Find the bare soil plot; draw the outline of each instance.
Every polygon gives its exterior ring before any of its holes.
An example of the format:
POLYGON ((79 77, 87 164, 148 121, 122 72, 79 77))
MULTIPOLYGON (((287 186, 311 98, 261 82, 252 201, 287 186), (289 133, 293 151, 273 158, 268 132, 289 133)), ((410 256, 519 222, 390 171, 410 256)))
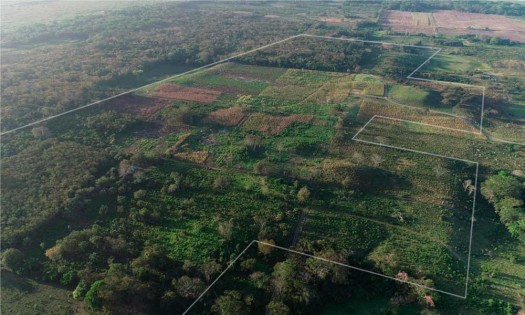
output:
POLYGON ((207 104, 214 102, 222 93, 219 91, 208 89, 197 88, 182 86, 174 84, 163 84, 156 89, 152 94, 153 96, 172 100, 181 100, 192 101, 207 104))
POLYGON ((436 33, 434 19, 429 17, 432 13, 415 13, 403 11, 389 10, 384 13, 380 18, 380 22, 382 25, 390 27, 393 31, 398 32, 406 32, 414 34, 422 33, 431 35, 436 33), (428 15, 426 17, 426 21, 432 21, 432 23, 424 23, 425 19, 424 14, 428 15))
POLYGON ((279 134, 284 131, 287 127, 296 122, 301 123, 310 123, 314 117, 311 115, 301 115, 279 116, 275 116, 256 113, 247 118, 247 119, 242 126, 244 129, 249 130, 258 131, 266 134, 275 135, 279 134))
POLYGON ((228 108, 224 109, 220 109, 212 112, 207 116, 206 121, 216 124, 224 126, 235 126, 246 116, 244 108, 237 106, 228 108))
POLYGON ((133 94, 125 95, 111 100, 106 106, 108 110, 113 110, 119 112, 131 114, 134 116, 144 118, 147 120, 151 119, 156 112, 165 107, 170 105, 170 101, 166 99, 157 98, 151 97, 146 97, 133 94))
POLYGON ((442 10, 431 13, 424 13, 420 12, 416 13, 402 11, 388 10, 380 17, 380 23, 385 26, 389 27, 396 32, 405 32, 413 34, 417 34, 421 33, 431 35, 438 33, 447 35, 466 34, 473 34, 490 37, 496 37, 505 38, 513 41, 525 43, 525 21, 516 20, 501 15, 487 14, 469 13, 450 10, 442 10))
POLYGON ((465 33, 506 38, 513 41, 525 43, 525 21, 514 20, 501 15, 488 14, 468 13, 456 11, 441 11, 437 11, 433 13, 438 29, 438 33, 451 34, 465 33))
POLYGON ((319 17, 314 18, 315 20, 326 23, 327 24, 335 25, 346 26, 356 25, 357 21, 356 19, 349 19, 342 17, 338 17, 334 16, 330 17, 323 16, 319 16, 319 17))

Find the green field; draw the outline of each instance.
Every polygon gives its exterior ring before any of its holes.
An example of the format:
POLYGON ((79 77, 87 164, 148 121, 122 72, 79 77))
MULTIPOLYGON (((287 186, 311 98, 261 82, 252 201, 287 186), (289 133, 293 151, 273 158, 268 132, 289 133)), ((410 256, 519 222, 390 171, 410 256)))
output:
POLYGON ((410 86, 394 85, 388 87, 388 92, 387 94, 389 98, 395 101, 406 105, 422 107, 436 108, 441 106, 439 93, 432 91, 427 91, 423 89, 410 86))

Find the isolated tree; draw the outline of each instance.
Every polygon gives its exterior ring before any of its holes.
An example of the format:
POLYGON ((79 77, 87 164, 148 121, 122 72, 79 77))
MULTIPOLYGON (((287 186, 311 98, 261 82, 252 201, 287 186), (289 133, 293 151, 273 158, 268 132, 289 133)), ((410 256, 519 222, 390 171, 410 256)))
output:
MULTIPOLYGON (((261 253, 265 255, 268 255, 273 252, 274 247, 272 246, 261 243, 258 243, 258 248, 261 253)), ((262 240, 260 241, 268 244, 275 245, 275 241, 271 239, 269 240, 262 240)))
POLYGON ((269 288, 268 284, 270 283, 271 279, 270 275, 260 271, 255 271, 257 272, 254 272, 249 275, 250 283, 255 287, 259 289, 263 289, 268 290, 269 288))
POLYGON ((178 295, 186 299, 191 298, 195 298, 199 296, 203 292, 205 288, 205 284, 203 282, 200 278, 191 278, 188 276, 183 276, 177 280, 178 279, 173 279, 172 284, 176 291, 178 295))
POLYGON ((352 158, 356 164, 360 164, 364 161, 364 157, 361 153, 357 152, 355 152, 352 156, 352 158))
POLYGON ((99 292, 104 283, 103 282, 102 280, 97 280, 99 281, 96 281, 91 285, 84 298, 84 302, 90 309, 95 311, 99 309, 100 309, 101 305, 102 302, 100 297, 99 296, 99 292))
POLYGON ((246 306, 242 300, 242 296, 240 292, 236 291, 225 291, 225 293, 217 299, 211 309, 215 313, 221 315, 239 315, 250 314, 246 306))
POLYGON ((18 274, 20 271, 25 261, 25 256, 20 250, 13 248, 9 248, 2 253, 2 266, 6 267, 12 271, 18 274))
POLYGON ((521 190, 523 186, 515 177, 504 174, 499 174, 488 177, 486 181, 482 183, 481 190, 482 195, 490 202, 493 203, 502 198, 505 197, 520 198, 521 190))
POLYGON ((273 273, 272 274, 272 283, 276 294, 284 300, 288 300, 298 304, 309 304, 316 295, 311 286, 300 277, 298 272, 301 268, 295 260, 289 258, 282 262, 275 264, 273 273))
POLYGON ((262 143, 262 139, 261 137, 256 135, 249 134, 245 136, 244 142, 250 152, 253 153, 257 152, 261 147, 262 143))
POLYGON ((142 190, 135 191, 134 194, 133 193, 135 199, 143 199, 145 198, 147 193, 146 190, 140 189, 142 190))
POLYGON ((438 164, 434 167, 434 171, 436 175, 436 176, 439 180, 441 178, 448 173, 448 170, 444 167, 438 164))
POLYGON ((218 228, 219 234, 227 240, 231 240, 234 224, 232 220, 228 220, 230 221, 223 221, 219 223, 218 228))
POLYGON ((374 167, 379 167, 383 160, 381 156, 377 154, 372 154, 371 158, 371 162, 374 167))
POLYGON ((308 201, 310 197, 311 194, 309 189, 305 186, 298 191, 297 196, 299 203, 304 203, 308 201))
POLYGON ((472 185, 473 181, 470 179, 468 179, 463 182, 463 187, 466 192, 471 185, 472 185))
POLYGON ((267 305, 266 310, 267 310, 266 314, 269 315, 287 315, 291 314, 291 310, 290 309, 287 305, 280 301, 272 301, 267 305))
POLYGON ((51 134, 50 130, 45 126, 41 126, 37 127, 34 127, 31 131, 31 132, 35 138, 46 138, 50 136, 51 134))
POLYGON ((216 178, 213 183, 213 187, 216 189, 223 189, 227 187, 230 183, 230 179, 224 176, 220 176, 216 178))
POLYGON ((220 271, 222 267, 220 264, 213 260, 208 260, 206 261, 205 261, 202 267, 202 270, 204 274, 205 278, 208 283, 211 279, 213 275, 214 275, 220 271))
POLYGON ((295 261, 291 259, 286 260, 275 264, 274 266, 274 270, 272 274, 272 283, 275 291, 278 295, 287 293, 292 285, 294 276, 298 269, 299 269, 295 261))

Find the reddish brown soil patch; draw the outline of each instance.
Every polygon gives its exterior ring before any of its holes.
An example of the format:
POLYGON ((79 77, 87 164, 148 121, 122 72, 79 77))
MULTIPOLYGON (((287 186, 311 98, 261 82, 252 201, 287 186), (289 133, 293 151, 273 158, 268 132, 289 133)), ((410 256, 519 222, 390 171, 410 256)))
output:
POLYGON ((232 107, 225 109, 220 109, 213 112, 209 114, 206 120, 213 123, 225 126, 235 126, 245 117, 245 113, 243 108, 239 106, 234 106, 236 107, 232 107))
POLYGON ((414 16, 412 12, 400 11, 388 10, 381 16, 380 21, 382 25, 390 27, 393 31, 398 32, 407 32, 413 34, 418 34, 420 33, 432 35, 435 34, 435 27, 432 25, 422 25, 416 21, 418 19, 414 16))
POLYGON ((193 101, 208 104, 214 102, 221 94, 221 92, 213 90, 200 88, 187 87, 174 84, 163 84, 155 90, 152 94, 153 96, 167 99, 176 100, 180 100, 193 101))
POLYGON ((319 21, 324 22, 328 24, 341 25, 347 25, 356 24, 355 21, 350 20, 343 17, 317 17, 316 19, 319 21))
POLYGON ((168 100, 156 98, 140 96, 132 94, 129 94, 110 100, 106 106, 108 109, 113 110, 119 112, 131 114, 138 117, 144 118, 149 121, 157 111, 171 104, 168 100))
POLYGON ((292 124, 296 122, 301 123, 310 123, 313 117, 312 115, 301 115, 279 116, 266 115, 257 113, 252 115, 244 122, 243 127, 244 129, 257 131, 262 132, 267 134, 276 135, 281 133, 285 129, 292 124))
POLYGON ((525 43, 525 22, 509 18, 501 15, 487 14, 469 13, 450 10, 443 10, 434 12, 428 14, 428 23, 424 23, 424 13, 416 13, 401 11, 392 11, 387 11, 381 16, 380 23, 385 26, 390 27, 393 31, 414 34, 422 33, 432 35, 437 33, 447 35, 472 34, 489 37, 496 37, 505 38, 517 42, 525 43))

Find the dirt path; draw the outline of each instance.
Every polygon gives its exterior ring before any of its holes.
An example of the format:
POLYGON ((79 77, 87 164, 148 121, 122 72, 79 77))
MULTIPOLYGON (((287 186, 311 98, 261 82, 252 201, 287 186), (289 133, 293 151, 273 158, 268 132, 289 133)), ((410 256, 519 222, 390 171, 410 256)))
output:
POLYGON ((293 247, 297 245, 301 233, 308 214, 307 211, 306 211, 303 209, 299 218, 294 234, 290 247, 293 247))

